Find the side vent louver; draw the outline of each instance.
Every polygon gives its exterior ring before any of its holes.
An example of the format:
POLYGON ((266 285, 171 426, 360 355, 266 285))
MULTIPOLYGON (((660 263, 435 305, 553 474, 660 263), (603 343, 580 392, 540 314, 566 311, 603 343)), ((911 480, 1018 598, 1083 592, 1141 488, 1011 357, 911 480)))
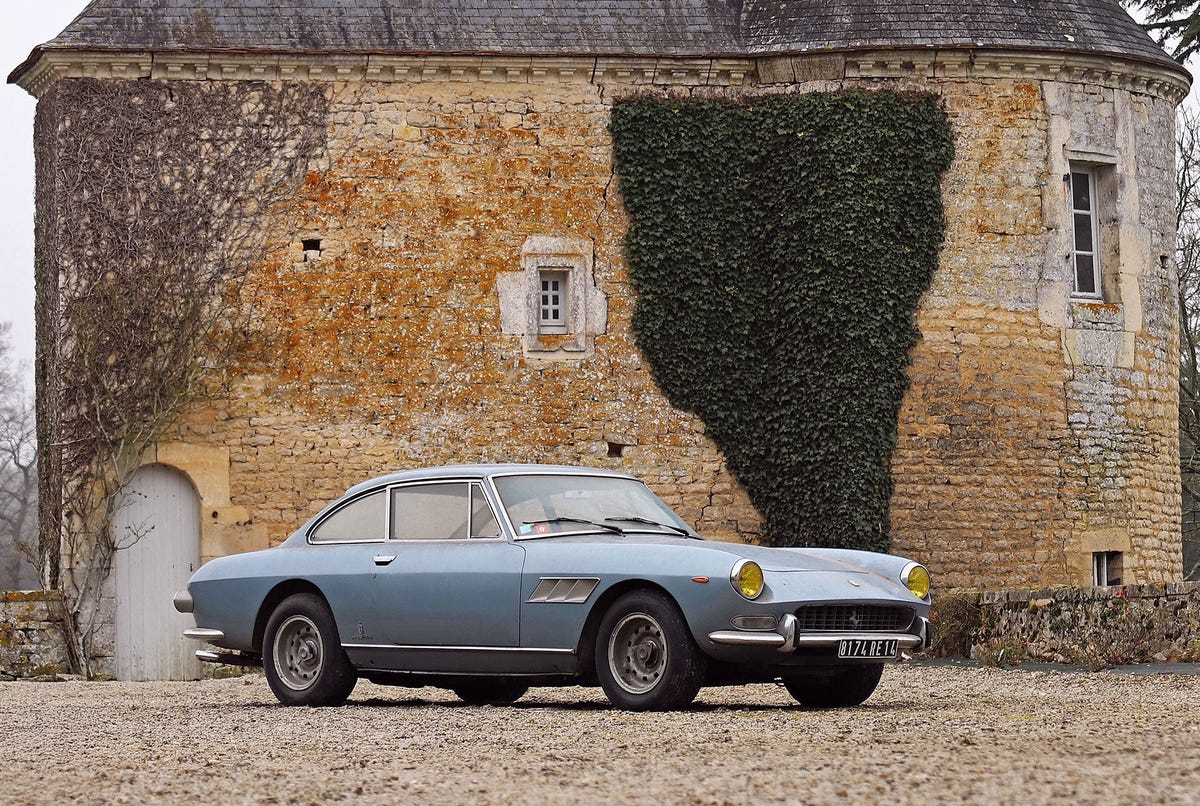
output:
POLYGON ((538 584, 527 601, 529 603, 563 603, 580 604, 586 601, 599 582, 599 578, 541 578, 538 584))

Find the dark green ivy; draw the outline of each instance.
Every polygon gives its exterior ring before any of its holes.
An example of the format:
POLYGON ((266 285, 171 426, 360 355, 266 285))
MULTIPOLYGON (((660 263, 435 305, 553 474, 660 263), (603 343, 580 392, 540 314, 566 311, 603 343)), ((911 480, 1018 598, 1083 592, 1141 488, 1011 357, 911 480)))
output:
POLYGON ((628 263, 638 299, 633 322, 636 341, 671 404, 698 415, 764 519, 763 542, 775 545, 815 545, 887 550, 888 506, 893 487, 889 465, 901 402, 907 388, 908 353, 919 337, 913 315, 936 267, 944 228, 939 182, 953 155, 952 135, 940 102, 929 94, 842 92, 772 97, 748 103, 633 98, 616 102, 612 116, 616 168, 631 221, 627 242, 628 263))

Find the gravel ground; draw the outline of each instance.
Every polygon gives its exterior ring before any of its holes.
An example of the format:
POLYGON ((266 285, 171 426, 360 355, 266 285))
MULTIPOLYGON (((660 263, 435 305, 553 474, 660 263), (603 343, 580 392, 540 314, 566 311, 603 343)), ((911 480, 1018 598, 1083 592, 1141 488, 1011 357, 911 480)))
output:
POLYGON ((365 803, 768 803, 1195 803, 1200 801, 1200 677, 1167 674, 1141 676, 909 665, 889 668, 877 693, 861 708, 833 711, 803 711, 774 685, 705 690, 688 713, 634 714, 611 710, 598 689, 534 689, 514 707, 468 707, 441 690, 385 688, 361 682, 346 706, 333 709, 288 709, 277 705, 261 676, 186 683, 0 683, 0 803, 312 803, 341 800, 365 803))

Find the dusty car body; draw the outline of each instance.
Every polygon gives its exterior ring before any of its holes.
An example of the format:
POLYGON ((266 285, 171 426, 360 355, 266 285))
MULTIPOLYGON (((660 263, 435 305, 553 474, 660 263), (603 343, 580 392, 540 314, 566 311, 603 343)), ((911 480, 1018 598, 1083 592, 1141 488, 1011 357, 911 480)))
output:
POLYGON ((273 693, 285 704, 330 705, 344 702, 359 677, 383 684, 450 687, 468 702, 513 702, 533 685, 599 684, 617 707, 642 711, 687 707, 702 686, 780 680, 801 704, 816 707, 857 706, 874 692, 885 663, 930 641, 928 573, 920 564, 891 555, 846 550, 771 548, 703 540, 642 483, 630 475, 593 469, 528 465, 477 465, 418 470, 383 476, 354 486, 273 549, 215 559, 199 569, 176 598, 176 609, 194 614, 196 627, 184 633, 214 646, 196 653, 204 661, 263 665, 273 693))

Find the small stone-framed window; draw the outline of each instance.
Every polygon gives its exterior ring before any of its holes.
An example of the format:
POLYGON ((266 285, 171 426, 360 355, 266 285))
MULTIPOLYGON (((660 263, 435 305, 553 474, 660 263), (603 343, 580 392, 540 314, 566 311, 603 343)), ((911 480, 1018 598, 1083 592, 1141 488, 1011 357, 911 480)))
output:
POLYGON ((558 269, 539 269, 538 333, 547 334, 565 334, 569 332, 569 300, 568 293, 570 272, 558 269))
POLYGON ((1072 164, 1069 177, 1072 223, 1072 262, 1074 273, 1073 296, 1092 299, 1103 299, 1102 263, 1099 218, 1099 199, 1097 180, 1097 167, 1072 164))
POLYGON ((1121 585, 1123 572, 1123 553, 1119 551, 1097 551, 1092 553, 1093 563, 1093 586, 1104 587, 1121 585))
POLYGON ((524 357, 545 360, 584 360, 594 352, 596 336, 605 333, 607 322, 607 297, 597 286, 593 271, 593 247, 590 238, 544 235, 531 235, 523 242, 518 271, 500 273, 496 278, 502 333, 521 337, 521 347, 524 357))

